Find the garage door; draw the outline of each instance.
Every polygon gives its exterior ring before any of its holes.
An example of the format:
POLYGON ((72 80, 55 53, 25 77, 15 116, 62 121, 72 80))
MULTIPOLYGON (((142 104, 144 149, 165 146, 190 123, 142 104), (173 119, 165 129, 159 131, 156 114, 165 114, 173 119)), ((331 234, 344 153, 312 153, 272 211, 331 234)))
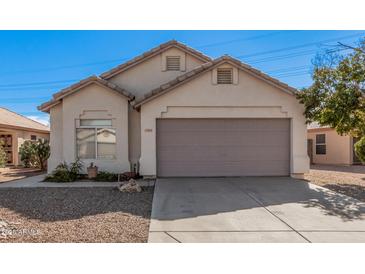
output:
POLYGON ((290 168, 290 119, 157 119, 157 176, 162 177, 196 177, 235 176, 288 176, 290 168))

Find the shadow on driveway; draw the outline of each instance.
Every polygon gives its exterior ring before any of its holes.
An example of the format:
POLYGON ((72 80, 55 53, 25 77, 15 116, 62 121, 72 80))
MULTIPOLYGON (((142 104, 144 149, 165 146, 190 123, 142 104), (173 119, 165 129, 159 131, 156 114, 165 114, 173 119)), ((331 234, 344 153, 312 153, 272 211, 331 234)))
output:
POLYGON ((272 208, 272 212, 278 216, 287 215, 293 219, 301 217, 325 222, 328 220, 323 216, 336 216, 345 222, 363 219, 365 211, 364 203, 357 200, 308 183, 307 181, 294 179, 286 177, 274 177, 268 178, 260 177, 248 178, 194 178, 188 179, 174 178, 158 179, 156 186, 152 214, 152 218, 158 220, 173 220, 203 216, 266 207, 272 208), (312 211, 306 209, 317 209, 312 211))

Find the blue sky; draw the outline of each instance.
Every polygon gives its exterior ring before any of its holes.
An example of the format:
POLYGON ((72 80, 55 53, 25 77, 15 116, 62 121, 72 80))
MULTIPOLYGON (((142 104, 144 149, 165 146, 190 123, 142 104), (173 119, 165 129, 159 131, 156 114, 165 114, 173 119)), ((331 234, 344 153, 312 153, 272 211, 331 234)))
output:
POLYGON ((42 121, 48 121, 48 116, 36 110, 37 105, 50 99, 52 94, 69 85, 93 74, 97 75, 155 46, 172 39, 180 41, 214 58, 224 54, 228 54, 265 72, 297 88, 305 87, 311 84, 310 73, 311 61, 317 52, 333 46, 338 41, 355 44, 361 36, 365 36, 365 31, 0 31, 0 105, 27 116, 42 121))

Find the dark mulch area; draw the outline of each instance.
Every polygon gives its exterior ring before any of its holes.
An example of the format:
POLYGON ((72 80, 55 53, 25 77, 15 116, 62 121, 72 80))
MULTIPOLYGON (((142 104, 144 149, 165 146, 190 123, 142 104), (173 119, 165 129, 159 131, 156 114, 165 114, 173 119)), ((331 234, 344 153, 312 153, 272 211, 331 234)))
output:
POLYGON ((0 190, 0 242, 147 242, 153 194, 153 187, 145 187, 141 193, 122 193, 112 188, 97 187, 93 188, 9 188, 0 190), (2 237, 1 232, 1 226, 14 229, 14 235, 2 237))

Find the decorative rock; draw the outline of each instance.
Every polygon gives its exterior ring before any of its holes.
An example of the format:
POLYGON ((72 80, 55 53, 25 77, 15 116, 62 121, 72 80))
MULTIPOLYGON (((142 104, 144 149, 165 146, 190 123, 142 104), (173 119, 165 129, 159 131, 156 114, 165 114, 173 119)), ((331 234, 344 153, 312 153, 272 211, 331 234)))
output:
POLYGON ((137 192, 141 192, 142 190, 141 186, 133 179, 131 179, 127 182, 129 183, 122 184, 118 187, 119 191, 124 192, 130 193, 137 192))

